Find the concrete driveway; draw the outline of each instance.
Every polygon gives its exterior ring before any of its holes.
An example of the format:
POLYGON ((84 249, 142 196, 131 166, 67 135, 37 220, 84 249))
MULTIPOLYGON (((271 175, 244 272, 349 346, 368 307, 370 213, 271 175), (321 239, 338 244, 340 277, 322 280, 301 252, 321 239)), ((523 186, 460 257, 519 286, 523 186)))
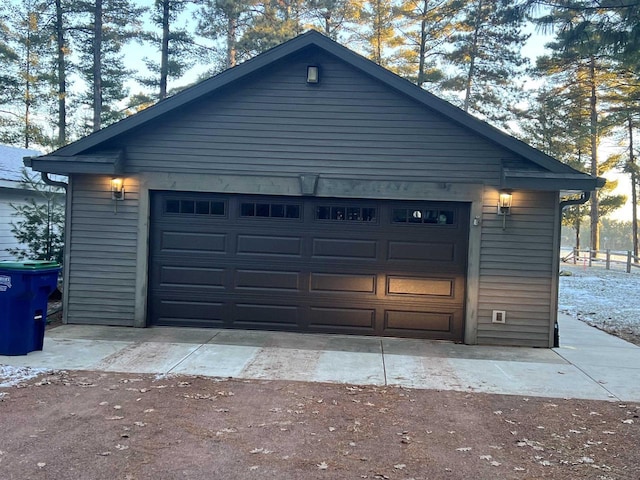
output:
POLYGON ((145 329, 117 327, 66 325, 47 331, 43 350, 23 356, 0 356, 0 364, 62 370, 89 370, 167 375, 177 374, 258 379, 273 379, 356 384, 393 385, 421 389, 450 390, 515 395, 621 401, 640 401, 640 348, 566 316, 560 316, 561 347, 557 349, 541 349, 514 347, 467 346, 444 342, 409 339, 234 330, 195 329, 160 327, 145 329))

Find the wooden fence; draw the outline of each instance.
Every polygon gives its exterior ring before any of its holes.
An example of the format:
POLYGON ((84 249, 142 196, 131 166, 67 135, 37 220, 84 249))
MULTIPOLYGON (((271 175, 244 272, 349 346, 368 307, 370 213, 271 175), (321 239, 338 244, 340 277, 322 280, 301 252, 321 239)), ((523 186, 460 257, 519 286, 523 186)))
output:
POLYGON ((632 251, 628 251, 600 250, 582 249, 573 248, 573 250, 561 258, 563 262, 571 262, 574 264, 582 264, 591 267, 595 263, 601 264, 604 263, 606 269, 610 270, 612 265, 624 265, 627 273, 631 273, 632 268, 640 268, 640 257, 634 256, 632 251))

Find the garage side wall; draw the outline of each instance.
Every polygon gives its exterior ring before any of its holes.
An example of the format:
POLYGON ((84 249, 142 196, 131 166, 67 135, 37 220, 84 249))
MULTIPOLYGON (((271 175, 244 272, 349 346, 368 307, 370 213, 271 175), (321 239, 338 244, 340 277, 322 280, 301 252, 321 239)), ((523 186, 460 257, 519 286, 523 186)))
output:
POLYGON ((68 303, 66 307, 66 322, 73 324, 96 324, 132 326, 134 317, 136 270, 136 250, 138 215, 138 181, 133 177, 127 177, 125 185, 125 200, 116 202, 111 199, 110 178, 103 176, 74 175, 72 185, 72 220, 70 226, 70 251, 67 275, 68 303))
POLYGON ((514 191, 511 215, 506 217, 505 229, 503 231, 503 218, 496 215, 498 191, 494 189, 486 189, 484 205, 482 238, 480 254, 480 270, 477 343, 481 344, 514 345, 549 347, 556 306, 554 282, 558 254, 555 248, 555 242, 558 201, 557 192, 514 191), (494 310, 506 312, 506 324, 492 323, 492 314, 494 310))

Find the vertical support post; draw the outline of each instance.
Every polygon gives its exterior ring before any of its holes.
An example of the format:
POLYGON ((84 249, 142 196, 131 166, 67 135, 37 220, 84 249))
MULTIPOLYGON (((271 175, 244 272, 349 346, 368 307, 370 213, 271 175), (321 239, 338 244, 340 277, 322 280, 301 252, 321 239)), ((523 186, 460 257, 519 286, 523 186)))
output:
POLYGON ((610 270, 610 249, 607 249, 606 252, 606 270, 610 270))
POLYGON ((632 253, 631 251, 627 251, 627 256, 626 269, 626 273, 630 273, 631 271, 631 267, 632 253))
POLYGON ((577 259, 580 253, 578 248, 576 247, 574 247, 573 250, 573 260, 574 266, 577 262, 577 259))
POLYGON ((589 249, 589 253, 588 258, 589 256, 588 265, 590 267, 592 267, 592 262, 593 256, 597 254, 597 251, 595 250, 589 249))

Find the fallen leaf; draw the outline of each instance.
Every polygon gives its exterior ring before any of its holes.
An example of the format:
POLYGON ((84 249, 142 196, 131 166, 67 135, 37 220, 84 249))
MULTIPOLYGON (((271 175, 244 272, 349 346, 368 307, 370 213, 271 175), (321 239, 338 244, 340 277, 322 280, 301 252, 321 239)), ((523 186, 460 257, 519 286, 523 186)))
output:
POLYGON ((318 469, 323 470, 327 470, 328 468, 328 464, 326 462, 322 462, 319 464, 317 464, 318 469))
POLYGON ((465 452, 471 451, 472 449, 472 447, 459 447, 461 448, 456 448, 456 451, 465 452))
POLYGON ((38 462, 37 464, 38 468, 42 468, 46 466, 46 463, 44 462, 38 462))
POLYGON ((125 445, 119 444, 118 444, 114 447, 117 449, 122 451, 123 450, 129 449, 129 447, 125 445))
POLYGON ((401 470, 405 468, 406 468, 406 464, 397 464, 393 466, 394 469, 401 470))
POLYGON ((634 422, 634 420, 632 419, 627 419, 622 421, 623 424, 633 424, 634 422))
POLYGON ((331 432, 335 431, 337 429, 334 427, 330 427, 327 429, 331 432))

